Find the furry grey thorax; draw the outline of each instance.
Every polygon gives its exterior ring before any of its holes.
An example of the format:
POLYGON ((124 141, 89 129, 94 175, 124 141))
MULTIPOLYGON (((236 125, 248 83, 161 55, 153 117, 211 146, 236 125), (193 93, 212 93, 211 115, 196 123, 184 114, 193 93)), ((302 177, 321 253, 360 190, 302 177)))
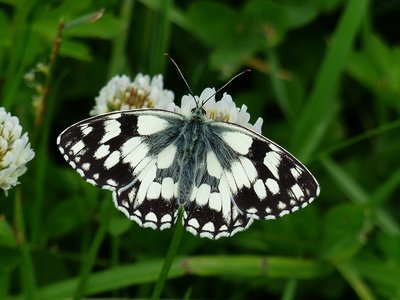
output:
POLYGON ((201 107, 197 107, 192 110, 191 115, 180 120, 172 119, 168 121, 173 125, 163 131, 150 137, 152 141, 147 144, 152 145, 151 153, 155 156, 158 155, 159 151, 173 143, 177 148, 177 154, 172 166, 174 182, 177 182, 178 194, 177 203, 182 206, 187 205, 191 194, 194 188, 199 186, 202 182, 211 185, 211 181, 215 179, 210 177, 207 172, 207 153, 213 151, 218 158, 222 166, 229 170, 232 162, 236 156, 233 150, 226 145, 219 136, 219 129, 213 125, 214 121, 206 119, 205 112, 201 107))

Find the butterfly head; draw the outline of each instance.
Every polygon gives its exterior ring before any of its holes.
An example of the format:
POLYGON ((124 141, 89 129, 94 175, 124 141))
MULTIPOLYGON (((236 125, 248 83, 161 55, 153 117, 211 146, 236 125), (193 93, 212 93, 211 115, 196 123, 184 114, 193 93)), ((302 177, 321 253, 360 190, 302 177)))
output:
POLYGON ((206 115, 206 110, 201 106, 196 106, 195 108, 191 109, 191 113, 192 115, 202 117, 206 115))

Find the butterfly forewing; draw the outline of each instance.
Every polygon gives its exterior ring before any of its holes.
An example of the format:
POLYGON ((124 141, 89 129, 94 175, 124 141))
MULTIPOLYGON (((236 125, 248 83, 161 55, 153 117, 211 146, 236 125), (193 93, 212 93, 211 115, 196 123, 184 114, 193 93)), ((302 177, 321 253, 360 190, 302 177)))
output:
POLYGON ((61 133, 57 140, 60 151, 68 163, 83 177, 90 183, 105 188, 113 190, 127 185, 133 182, 137 176, 137 170, 143 169, 148 161, 144 159, 156 154, 150 152, 156 150, 149 144, 149 133, 153 133, 158 129, 163 129, 170 120, 181 121, 180 115, 161 110, 157 111, 153 110, 131 110, 133 111, 116 112, 93 117, 74 124, 61 133), (162 119, 164 123, 160 124, 142 124, 143 120, 138 124, 139 116, 148 116, 152 117, 154 114, 164 116, 162 119))

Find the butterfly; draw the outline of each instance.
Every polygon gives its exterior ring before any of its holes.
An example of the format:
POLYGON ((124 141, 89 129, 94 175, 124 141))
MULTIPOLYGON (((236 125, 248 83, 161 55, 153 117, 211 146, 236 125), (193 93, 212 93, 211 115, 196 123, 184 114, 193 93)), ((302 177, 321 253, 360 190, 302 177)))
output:
POLYGON ((230 236, 249 227, 255 219, 275 219, 305 207, 319 195, 320 187, 311 173, 294 157, 280 146, 252 130, 234 123, 215 121, 207 118, 204 107, 205 101, 198 101, 193 97, 196 103, 189 116, 161 109, 137 109, 107 113, 83 120, 65 129, 57 138, 58 147, 65 160, 88 182, 103 189, 112 190, 114 205, 129 218, 141 226, 163 230, 171 227, 177 220, 179 206, 183 209, 183 225, 186 230, 197 236, 213 239, 230 236))

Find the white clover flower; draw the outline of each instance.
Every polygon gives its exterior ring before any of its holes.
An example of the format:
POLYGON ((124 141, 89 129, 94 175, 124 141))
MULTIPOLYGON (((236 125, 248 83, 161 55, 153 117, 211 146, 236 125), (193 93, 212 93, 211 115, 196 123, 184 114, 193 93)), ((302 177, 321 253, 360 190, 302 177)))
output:
POLYGON ((11 115, 5 111, 3 107, 0 107, 0 188, 7 192, 12 187, 18 184, 18 177, 25 173, 27 169, 26 165, 35 155, 33 150, 31 149, 27 133, 25 133, 21 136, 22 132, 22 128, 17 117, 11 115))
MULTIPOLYGON (((196 100, 200 103, 204 102, 210 97, 203 107, 205 109, 207 118, 216 121, 231 122, 248 128, 260 134, 263 121, 263 119, 259 117, 254 125, 249 123, 250 115, 247 111, 247 106, 243 104, 241 108, 238 108, 229 94, 225 93, 219 101, 216 101, 214 96, 215 92, 215 88, 205 88, 199 97, 195 96, 196 100)), ((181 107, 175 107, 176 112, 189 116, 192 109, 197 105, 191 95, 183 95, 181 102, 181 107)))
POLYGON ((95 99, 96 103, 93 109, 91 110, 90 115, 96 115, 118 110, 126 110, 138 108, 151 108, 170 109, 174 99, 174 95, 172 91, 163 89, 163 79, 162 75, 157 75, 150 79, 149 75, 138 74, 132 83, 130 78, 124 75, 114 77, 108 82, 106 86, 101 89, 99 94, 95 99))

